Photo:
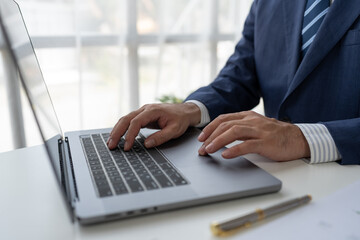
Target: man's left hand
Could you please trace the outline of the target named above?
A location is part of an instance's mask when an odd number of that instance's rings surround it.
[[[227,159],[250,153],[256,153],[265,157],[278,161],[284,161],[293,160],[301,158],[310,157],[310,150],[307,142],[300,129],[296,125],[265,117],[252,111],[243,112],[221,115],[211,122],[208,126],[204,128],[197,140],[205,142],[199,150],[200,155],[210,154],[215,152],[236,140],[241,140],[243,142],[229,148],[222,152],[222,156]]]

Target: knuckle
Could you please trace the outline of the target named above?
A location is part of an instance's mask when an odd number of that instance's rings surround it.
[[[158,104],[149,104],[147,107],[147,111],[154,112],[161,110],[160,109],[160,108]]]
[[[149,110],[150,110],[154,109],[156,105],[154,104],[146,104],[146,108]]]
[[[121,117],[118,122],[119,123],[124,122],[128,122],[129,120],[129,116],[127,115],[122,117]]]
[[[261,115],[258,113],[252,110],[248,111],[248,114],[251,115],[260,117]]]
[[[227,114],[222,114],[220,115],[219,115],[217,119],[220,121],[223,121],[227,119]]]
[[[245,120],[246,119],[250,119],[254,117],[255,115],[256,114],[252,111],[243,111],[238,113],[238,117]]]
[[[251,125],[260,126],[262,122],[259,118],[253,118],[255,119],[250,119],[252,120],[248,123]]]
[[[139,122],[141,122],[137,119],[135,118],[131,120],[130,123],[130,127],[138,127],[139,126]]]
[[[220,122],[219,128],[222,130],[224,130],[230,127],[230,123],[226,122],[222,122],[221,124]]]
[[[249,119],[255,120],[262,119],[262,115],[259,114],[253,111],[247,111],[246,114],[245,118],[246,117]]]
[[[278,123],[279,121],[278,120],[274,118],[270,118],[270,120],[274,123]]]
[[[247,111],[240,111],[242,112],[238,112],[237,115],[241,118],[246,116],[247,115]]]
[[[242,127],[238,125],[235,125],[230,128],[232,129],[230,129],[232,134],[236,135],[240,135],[242,130]]]
[[[148,112],[152,112],[160,110],[159,109],[159,108],[158,104],[145,104],[144,107],[144,111]]]
[[[245,117],[246,116],[250,116],[254,115],[254,112],[250,110],[251,111],[244,111],[239,114],[243,114],[241,115]]]
[[[144,109],[148,108],[150,105],[149,104],[145,104],[140,108]]]

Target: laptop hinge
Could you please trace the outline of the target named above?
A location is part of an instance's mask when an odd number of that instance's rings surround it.
[[[69,162],[69,166],[71,173],[71,178],[68,178],[72,180],[73,188],[74,192],[74,196],[78,201],[79,199],[77,187],[75,175],[74,171],[73,162],[70,149],[70,145],[69,142],[68,137],[65,137],[66,148],[67,150],[68,156],[67,158]]]
[[[59,157],[59,161],[61,173],[61,184],[66,194],[66,200],[67,204],[66,204],[69,210],[71,220],[72,220],[73,223],[75,220],[74,207],[76,194],[75,193],[74,181],[72,179],[73,173],[71,170],[72,165],[68,159],[70,159],[68,155],[69,155],[68,150],[68,142],[61,139],[58,140]]]

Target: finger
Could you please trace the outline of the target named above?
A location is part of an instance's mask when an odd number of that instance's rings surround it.
[[[125,138],[125,142],[124,149],[125,151],[130,150],[133,144],[135,139],[139,132],[141,128],[146,127],[156,126],[158,128],[165,128],[166,126],[167,119],[164,115],[162,111],[143,111],[131,121],[127,132]],[[150,147],[150,143],[148,143],[149,145]]]
[[[126,151],[130,150],[133,145],[134,141],[136,137],[139,133],[140,129],[148,125],[153,122],[156,122],[159,118],[160,117],[158,112],[146,111],[144,111],[137,116],[133,119],[132,119],[128,128],[128,130],[125,137],[125,141],[124,150]]]
[[[225,150],[222,153],[222,157],[224,157],[226,159],[234,158],[235,157],[240,156],[251,153],[258,153],[260,152],[261,144],[260,145],[261,141],[259,140],[248,140],[243,142]]]
[[[168,125],[164,128],[157,132],[149,136],[145,141],[145,143],[144,143],[147,148],[150,148],[158,146],[172,139],[176,138],[180,136],[184,133],[186,129],[179,129],[177,125],[173,124],[169,124],[171,125]]]
[[[237,120],[233,120],[233,121],[224,122],[219,125],[210,135],[205,141],[201,147],[198,152],[199,152],[200,155],[204,155],[208,153],[206,151],[205,149],[215,138],[224,133],[232,127],[236,125],[240,125],[241,123],[241,122]]]
[[[127,130],[132,119],[134,118],[144,110],[145,109],[141,108],[137,110],[132,112],[129,114],[119,119],[119,120],[111,131],[110,136],[107,142],[109,149],[113,149],[116,148],[121,138],[125,133]]]
[[[231,128],[235,126],[239,126],[243,125],[241,120],[229,120],[231,121],[223,122],[210,134],[210,136],[205,140],[204,145],[206,146],[210,143],[218,136],[222,134]]]
[[[221,123],[233,120],[239,120],[243,119],[246,115],[246,113],[242,112],[237,113],[227,114],[221,115],[215,119],[204,128],[198,138],[199,141],[202,142],[206,141],[206,140],[214,131]]]
[[[144,107],[142,107],[137,110],[132,112],[121,118],[119,120],[114,127],[110,133],[110,137],[111,136],[117,132],[121,126],[125,123],[123,122],[127,123],[128,126],[130,122],[130,121],[139,114],[143,111],[144,111]]]
[[[205,151],[201,152],[199,149],[199,154],[202,155],[206,152],[207,153],[213,153],[233,142],[236,140],[242,140],[255,139],[259,137],[259,133],[258,132],[255,128],[247,126],[235,125],[234,125],[226,131],[217,136],[207,145],[202,149],[200,150]]]

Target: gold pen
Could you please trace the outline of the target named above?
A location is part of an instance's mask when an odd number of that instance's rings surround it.
[[[313,198],[309,195],[305,196],[286,201],[268,208],[264,209],[258,209],[251,213],[244,216],[227,221],[220,223],[215,222],[210,225],[212,233],[216,236],[225,237],[231,235],[240,230],[251,226],[251,224],[262,220],[266,218],[274,215],[302,205],[307,203]]]

